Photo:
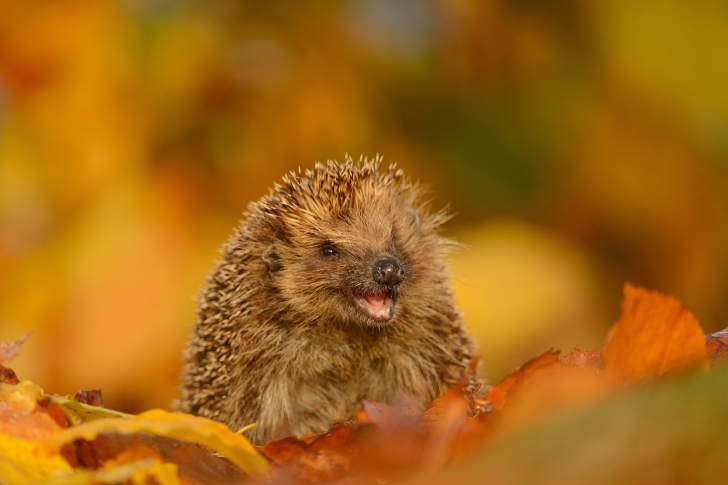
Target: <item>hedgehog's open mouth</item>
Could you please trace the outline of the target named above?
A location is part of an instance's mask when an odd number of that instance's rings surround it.
[[[392,318],[394,311],[394,295],[391,291],[382,291],[358,294],[353,297],[364,314],[370,318],[378,322],[387,322]]]

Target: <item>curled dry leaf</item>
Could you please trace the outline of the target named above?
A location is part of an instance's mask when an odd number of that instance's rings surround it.
[[[91,405],[57,396],[51,396],[51,398],[60,408],[65,414],[68,419],[75,425],[94,420],[114,418],[130,419],[134,416],[109,409]]]
[[[19,379],[17,377],[15,373],[11,368],[0,365],[0,383],[4,383],[8,384],[15,385],[19,383]]]
[[[125,434],[148,433],[180,439],[208,447],[222,454],[244,471],[255,476],[267,475],[267,464],[250,443],[243,437],[231,431],[225,425],[204,418],[178,413],[170,413],[160,410],[152,410],[128,419],[104,419],[88,422],[60,431],[45,439],[50,446],[58,448],[77,439],[93,440],[102,433],[121,433]]]

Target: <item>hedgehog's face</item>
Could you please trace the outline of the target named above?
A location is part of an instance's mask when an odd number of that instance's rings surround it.
[[[272,275],[274,283],[290,311],[301,321],[339,322],[379,327],[393,323],[408,310],[409,300],[419,293],[418,302],[422,298],[430,271],[440,274],[438,238],[429,227],[423,228],[417,213],[407,201],[388,193],[346,212],[318,219],[315,224],[303,225],[288,229],[285,241],[279,240],[275,243],[276,271]]]

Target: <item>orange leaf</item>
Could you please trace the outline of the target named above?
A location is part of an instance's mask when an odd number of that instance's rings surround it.
[[[630,382],[671,372],[695,368],[706,368],[708,364],[703,333],[697,320],[675,298],[626,284],[622,304],[622,315],[609,331],[603,357],[605,368],[609,375]]]
[[[334,427],[324,434],[306,436],[299,439],[295,437],[290,437],[268,443],[261,450],[262,454],[272,462],[272,475],[274,479],[281,476],[288,477],[296,477],[298,482],[311,482],[329,480],[342,477],[350,472],[352,460],[356,458],[352,454],[352,444],[356,430],[350,426],[340,425]]]
[[[357,415],[356,420],[357,424],[363,424],[372,423],[385,428],[390,427],[396,424],[402,424],[413,423],[418,414],[409,408],[392,406],[378,402],[365,400],[363,403],[363,408]]]
[[[507,405],[501,412],[502,418],[499,424],[501,432],[514,432],[545,418],[550,419],[590,404],[608,394],[613,387],[603,374],[562,363],[556,359],[552,364],[540,366],[524,377],[509,394]]]
[[[38,403],[45,397],[40,388],[27,380],[17,385],[0,384],[0,433],[16,438],[27,439],[33,439],[50,436],[62,428],[57,423]]]
[[[548,351],[537,357],[530,360],[517,369],[517,371],[507,376],[498,384],[489,388],[487,396],[494,410],[499,410],[503,408],[509,395],[520,382],[527,378],[540,368],[550,365],[558,361],[558,352],[554,351]]]
[[[432,402],[420,419],[420,424],[430,426],[430,431],[422,456],[423,461],[431,470],[436,470],[454,458],[461,458],[485,435],[485,428],[477,421],[469,420],[467,416],[469,407],[468,399],[464,394],[462,386],[456,386],[451,388],[441,397]]]

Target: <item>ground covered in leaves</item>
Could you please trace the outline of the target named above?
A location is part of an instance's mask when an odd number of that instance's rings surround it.
[[[621,316],[608,333],[604,346],[585,351],[575,349],[560,357],[557,351],[548,351],[527,362],[480,397],[466,395],[461,388],[453,388],[420,415],[410,410],[367,401],[354,422],[335,424],[327,433],[279,440],[256,449],[242,435],[206,419],[152,409],[135,417],[104,409],[98,392],[79,392],[73,399],[47,394],[30,381],[19,381],[10,367],[0,366],[0,484],[223,483],[445,483],[699,483],[728,481],[728,442],[721,424],[728,413],[728,370],[719,365],[726,359],[727,331],[705,336],[695,318],[675,298],[626,285]],[[9,364],[24,339],[0,346],[0,363]]]

